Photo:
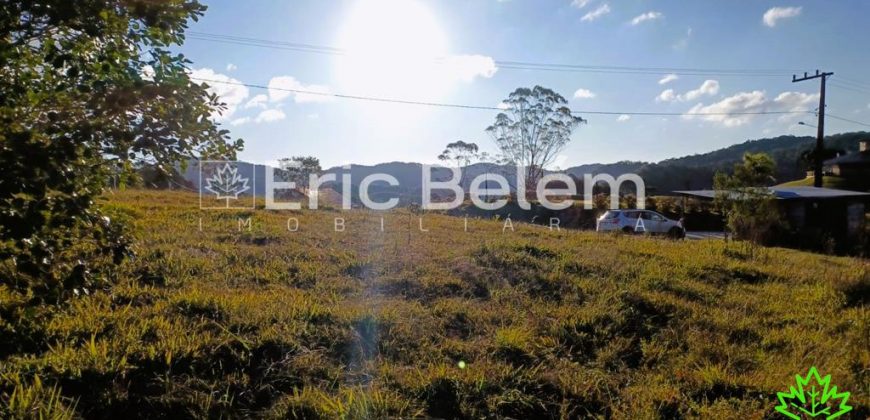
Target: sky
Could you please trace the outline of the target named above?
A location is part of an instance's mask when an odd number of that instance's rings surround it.
[[[376,102],[336,97],[332,94],[436,103],[496,107],[516,88],[541,85],[559,92],[588,123],[577,128],[551,168],[565,168],[579,164],[628,160],[652,161],[705,152],[748,140],[785,134],[815,135],[815,129],[797,122],[817,125],[813,114],[725,115],[683,115],[694,114],[812,110],[818,107],[819,79],[792,84],[791,73],[834,71],[827,88],[827,113],[870,125],[870,55],[868,51],[870,3],[862,0],[800,1],[536,0],[264,0],[253,2],[207,0],[208,10],[203,18],[191,24],[187,41],[178,50],[191,60],[192,76],[208,83],[229,107],[214,119],[246,142],[240,160],[270,164],[283,157],[307,155],[318,157],[324,166],[402,161],[434,163],[446,144],[459,140],[477,143],[485,152],[498,153],[493,140],[484,132],[499,111]],[[599,71],[551,71],[507,64],[517,62],[606,67]],[[825,133],[866,130],[870,127],[828,118]],[[631,113],[669,113],[673,115],[639,115]]]

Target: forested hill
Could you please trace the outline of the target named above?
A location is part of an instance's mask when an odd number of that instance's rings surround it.
[[[799,177],[805,168],[800,162],[801,153],[814,147],[815,136],[779,136],[779,137],[751,140],[725,148],[706,153],[693,155],[661,161],[660,164],[696,167],[728,167],[732,164],[739,161],[744,153],[748,152],[755,153],[763,152],[769,154],[776,160],[780,170],[790,174],[790,168],[795,168],[798,172],[791,173]],[[858,150],[858,143],[862,140],[870,140],[870,132],[854,132],[831,135],[825,138],[825,148],[846,152],[853,152]]]
[[[744,153],[766,153],[772,156],[777,164],[777,182],[784,182],[804,178],[809,167],[802,155],[814,147],[815,137],[809,136],[780,136],[776,137],[752,140],[710,152],[663,160],[657,163],[635,162],[620,162],[612,164],[600,164],[582,165],[565,170],[576,176],[580,176],[584,173],[608,173],[614,176],[628,172],[634,172],[643,177],[647,186],[654,193],[666,193],[674,190],[711,188],[714,172],[730,169],[741,160]],[[832,135],[825,138],[825,148],[848,154],[857,151],[861,140],[870,140],[870,132],[852,132]]]
[[[626,161],[604,164],[598,163],[581,165],[565,169],[565,172],[581,180],[584,174],[609,174],[615,177],[627,173],[636,173],[644,179],[648,194],[667,194],[675,190],[711,188],[714,174],[718,171],[729,171],[742,157],[745,152],[770,154],[777,163],[776,181],[780,183],[804,178],[809,165],[802,160],[801,155],[814,147],[814,137],[778,136],[780,137],[751,140],[707,153],[668,159],[657,163]],[[399,196],[405,203],[419,200],[422,184],[421,163],[390,162],[373,165],[351,165],[350,171],[354,184],[373,173],[385,173],[395,176],[400,183],[399,187],[388,187],[380,183],[372,185],[372,195],[377,196]],[[826,136],[826,148],[846,152],[858,151],[858,141],[870,139],[870,132],[854,132]],[[516,179],[512,169],[491,164],[477,163],[468,167],[465,176],[469,179],[486,172],[497,173],[507,176],[509,180]],[[265,166],[246,164],[239,169],[243,176],[256,178],[256,195],[263,195],[265,186],[264,177]],[[198,183],[198,172],[195,164],[191,164],[182,175],[192,189]],[[435,169],[432,179],[447,179],[449,175],[447,169]],[[338,174],[345,170],[335,166],[324,171]]]

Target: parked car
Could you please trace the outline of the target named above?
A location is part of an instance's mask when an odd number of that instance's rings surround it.
[[[681,221],[672,220],[656,212],[647,210],[609,210],[597,220],[596,226],[596,230],[600,232],[614,231],[618,231],[626,233],[639,233],[662,234],[675,238],[683,238],[685,235],[685,230]]]

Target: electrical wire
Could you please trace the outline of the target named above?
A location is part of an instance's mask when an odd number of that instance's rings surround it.
[[[562,72],[633,74],[658,74],[671,73],[681,75],[726,76],[734,76],[779,77],[790,73],[795,70],[781,69],[727,69],[664,67],[614,66],[549,63],[507,60],[493,60],[499,68],[518,70],[532,70]],[[247,37],[192,31],[187,31],[187,38],[196,40],[266,48],[340,56],[347,55],[347,51],[338,48],[309,44],[278,41]],[[436,62],[444,58],[432,60]]]
[[[826,117],[828,117],[839,120],[859,125],[863,126],[870,127],[870,124],[841,117],[833,115],[826,113]]]
[[[313,49],[339,53],[343,53],[344,50],[337,48],[316,45],[312,44],[296,43],[281,41],[268,40],[256,38],[227,35],[206,33],[194,31],[185,32],[193,36],[207,38],[214,38],[259,43],[278,45],[309,49]]]
[[[606,66],[501,60],[495,60],[495,64],[501,69],[558,72],[602,73],[623,74],[662,74],[667,73],[702,76],[777,77],[795,70],[779,69],[730,69],[622,66]],[[186,36],[190,39],[239,45],[338,56],[344,56],[348,53],[340,48],[311,44],[287,42],[248,37],[192,31],[188,31]],[[272,87],[271,89],[293,93],[378,102],[425,106],[502,111],[500,107],[444,103],[355,95],[342,94]],[[708,116],[790,114],[812,113],[812,111],[773,111],[702,113],[593,111],[571,111],[575,114],[608,115],[664,116]],[[870,94],[870,86],[851,78],[840,76],[830,81],[832,87],[863,94]],[[199,81],[243,86],[260,89],[270,89],[268,86],[228,81],[191,78]],[[860,125],[870,126],[864,123],[827,114],[833,118]],[[442,59],[433,59],[437,62]]]
[[[310,95],[367,101],[413,105],[451,108],[485,110],[502,111],[505,109],[494,106],[484,106],[460,104],[431,102],[390,98],[311,91],[307,90],[273,87],[247,83],[191,77],[191,80],[209,83],[217,83],[242,86],[258,89],[273,90]],[[771,115],[794,114],[804,114],[814,112],[809,110],[773,111],[725,112],[689,113],[669,112],[650,112],[616,111],[572,110],[572,114],[607,115],[661,116],[715,116],[744,115]]]
[[[343,51],[326,47],[311,46],[306,44],[286,43],[266,43],[253,39],[229,37],[214,37],[210,36],[206,37],[193,34],[187,36],[188,39],[237,45],[260,47],[278,50],[282,50],[322,54],[327,55],[345,55]]]
[[[846,77],[838,76],[832,79],[834,81],[845,84],[865,89],[870,89],[870,84]]]
[[[870,95],[870,89],[863,89],[854,87],[850,87],[850,86],[837,83],[834,83],[832,80],[831,85],[832,86],[839,89],[840,89],[858,93],[868,95]]]
[[[528,70],[554,72],[577,73],[621,74],[661,75],[667,73],[685,76],[705,76],[728,77],[783,77],[787,73],[760,73],[756,74],[748,73],[726,73],[696,72],[674,69],[662,71],[654,70],[643,70],[641,69],[635,70],[598,69],[566,68],[535,66],[524,66],[501,64],[497,60],[495,63],[499,69],[520,70]]]

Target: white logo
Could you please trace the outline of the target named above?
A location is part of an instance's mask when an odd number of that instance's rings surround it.
[[[276,201],[276,192],[283,190],[294,190],[308,199],[308,208],[317,210],[319,191],[324,184],[331,183],[341,186],[341,209],[353,208],[352,190],[354,186],[349,165],[338,172],[306,173],[299,162],[282,162],[281,168],[231,161],[200,161],[200,209],[255,209],[256,194],[265,198],[265,208],[271,210],[287,210],[300,209],[305,200],[287,201]],[[422,165],[422,210],[447,210],[459,208],[467,196],[478,209],[496,210],[505,206],[514,193],[517,206],[524,210],[531,210],[532,203],[525,193],[515,194],[518,185],[521,191],[526,185],[526,167],[515,167],[516,180],[512,185],[504,175],[488,173],[479,174],[471,180],[469,192],[463,188],[461,168],[428,165]],[[575,204],[575,197],[580,193],[577,180],[564,173],[550,173],[542,176],[528,192],[534,193],[535,199],[544,208],[556,211],[563,210]],[[645,207],[645,187],[643,179],[636,174],[626,173],[615,178],[607,173],[593,175],[584,173],[582,185],[583,207],[588,210],[593,208],[594,186],[605,183],[610,189],[610,208],[618,208],[622,183],[631,182],[635,186],[638,210]],[[358,185],[359,199],[364,207],[371,210],[389,210],[399,205],[399,196],[375,202],[368,191],[373,183],[384,183],[392,187],[399,187],[401,182],[393,176],[382,172],[366,175]],[[436,181],[435,168],[451,171],[452,175],[449,179]],[[214,200],[224,205],[208,206],[205,197],[214,196]],[[636,227],[638,231],[646,231],[644,222],[638,219]],[[257,190],[257,177],[265,181],[265,188]],[[433,194],[436,191],[451,191],[446,195]]]
[[[242,176],[239,172],[239,166],[237,162],[215,161],[202,161],[200,164],[200,207],[204,209],[224,208],[229,209],[250,208],[254,208],[254,196],[252,188],[249,184],[250,179]],[[217,207],[211,206],[204,206],[203,199],[203,190],[207,191],[215,195],[215,200],[225,200],[224,206]],[[249,191],[252,200],[250,206],[231,206],[231,202],[237,202],[240,200],[239,196]],[[207,177],[205,174],[211,174]]]
[[[238,168],[226,163],[223,168],[219,168],[212,177],[206,180],[207,185],[205,189],[214,193],[217,195],[216,199],[238,199],[238,195],[250,189],[248,186],[248,179],[241,177],[238,173]]]

